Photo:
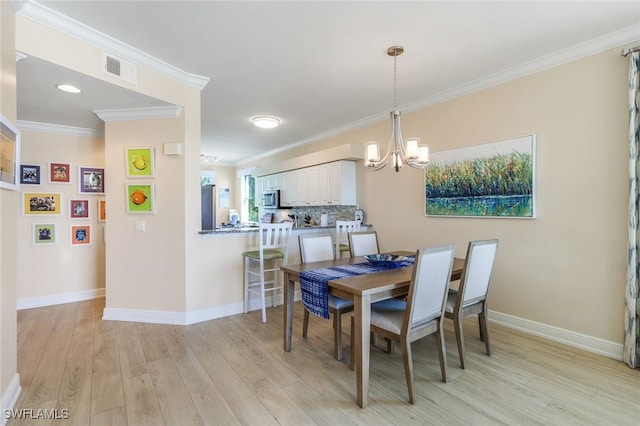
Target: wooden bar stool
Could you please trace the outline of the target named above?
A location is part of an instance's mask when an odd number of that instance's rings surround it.
[[[244,312],[248,313],[249,293],[257,294],[261,297],[262,322],[266,324],[266,292],[271,292],[272,306],[275,306],[275,293],[284,286],[278,276],[279,266],[286,263],[288,255],[288,243],[292,228],[291,222],[273,224],[269,223],[261,223],[259,231],[259,249],[243,252],[245,269],[244,278]],[[265,262],[270,262],[269,267],[265,267]],[[251,281],[252,276],[258,279]],[[266,279],[268,273],[271,279]]]

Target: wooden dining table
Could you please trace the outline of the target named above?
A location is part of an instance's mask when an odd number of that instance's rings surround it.
[[[355,356],[355,362],[357,393],[357,402],[360,407],[365,408],[368,402],[370,344],[370,312],[371,304],[378,301],[408,294],[409,284],[412,276],[413,266],[385,270],[385,271],[342,278],[329,281],[328,285],[330,294],[353,301],[354,307],[354,347],[351,356]],[[366,262],[365,257],[354,257],[325,261],[281,266],[284,273],[284,350],[290,352],[291,348],[293,321],[295,283],[300,281],[300,274],[305,271],[327,268],[342,265]],[[465,259],[455,258],[452,269],[451,282],[460,279]],[[388,254],[405,255],[415,255],[415,252],[397,251]]]

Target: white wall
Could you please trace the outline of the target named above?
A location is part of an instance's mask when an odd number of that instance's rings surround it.
[[[185,265],[184,202],[184,157],[163,155],[163,142],[183,140],[183,119],[174,119],[156,119],[150,120],[107,122],[105,132],[107,205],[109,213],[107,228],[106,260],[107,286],[106,312],[115,309],[168,311],[185,311],[184,269]],[[150,147],[156,149],[155,178],[126,179],[124,153],[126,147]],[[151,184],[155,185],[155,214],[132,214],[126,212],[125,184]],[[144,232],[136,231],[136,222],[144,223]]]
[[[15,308],[16,304],[16,286],[17,254],[15,248],[18,238],[17,230],[15,224],[18,218],[19,198],[19,192],[0,189],[0,343],[0,409],[12,408],[20,392],[19,376],[17,372],[17,321]],[[17,112],[16,99],[15,14],[10,2],[0,2],[0,113],[15,124]]]
[[[102,138],[94,138],[69,134],[22,131],[22,164],[39,165],[41,172],[41,185],[20,185],[21,195],[25,193],[56,193],[61,195],[61,215],[20,215],[17,221],[17,229],[19,236],[16,249],[18,254],[17,293],[19,309],[34,307],[93,297],[104,294],[105,281],[103,228],[106,222],[99,222],[97,212],[97,199],[103,199],[104,195],[79,193],[78,167],[88,167],[104,168],[104,142]],[[32,232],[34,224],[47,224],[52,223],[56,225],[56,244],[34,245]],[[49,183],[48,162],[70,163],[70,183]],[[91,245],[71,246],[71,225],[91,225]],[[87,200],[89,207],[89,217],[85,219],[70,218],[70,208],[69,201],[73,200]]]

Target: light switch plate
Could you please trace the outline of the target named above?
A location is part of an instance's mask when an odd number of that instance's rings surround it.
[[[141,220],[137,220],[135,223],[135,228],[136,232],[144,232],[145,230],[145,221]]]

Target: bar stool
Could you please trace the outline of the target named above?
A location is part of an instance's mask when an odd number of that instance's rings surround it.
[[[336,247],[335,251],[336,255],[336,258],[341,258],[343,252],[350,252],[350,248],[348,242],[348,233],[352,232],[356,232],[360,230],[361,221],[346,221],[336,220],[336,236],[335,241]]]
[[[275,306],[275,294],[278,290],[283,288],[283,282],[279,281],[278,273],[281,265],[286,263],[288,255],[288,243],[292,228],[291,222],[273,224],[269,223],[261,223],[259,230],[259,249],[243,252],[245,272],[244,277],[244,312],[248,313],[249,293],[257,294],[261,297],[262,322],[266,324],[266,291],[271,292],[272,306]],[[270,268],[265,268],[265,262],[271,262]],[[270,280],[265,279],[267,273],[271,273]],[[251,276],[258,278],[251,282]],[[281,259],[281,263],[277,262]]]

